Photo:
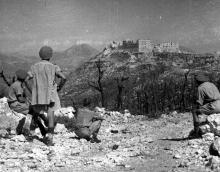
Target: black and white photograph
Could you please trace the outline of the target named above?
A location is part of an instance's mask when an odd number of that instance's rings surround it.
[[[214,0],[0,0],[0,172],[216,172],[220,171],[220,0]]]

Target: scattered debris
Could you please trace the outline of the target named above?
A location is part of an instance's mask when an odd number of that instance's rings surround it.
[[[186,171],[190,168],[195,168],[219,171],[220,162],[219,153],[215,153],[214,156],[210,154],[210,150],[220,151],[220,138],[211,133],[206,133],[201,138],[188,140],[183,138],[189,132],[192,127],[191,114],[186,113],[182,114],[169,115],[166,117],[153,120],[148,120],[143,116],[136,116],[132,115],[127,110],[123,113],[112,111],[108,111],[103,108],[96,107],[96,111],[102,115],[105,119],[102,123],[98,137],[102,143],[92,143],[84,139],[78,139],[73,131],[68,131],[64,125],[58,123],[55,129],[54,141],[55,145],[50,147],[46,146],[42,141],[42,138],[37,128],[31,140],[23,135],[11,135],[11,131],[4,129],[0,130],[2,136],[11,136],[4,139],[3,137],[0,141],[0,171],[36,171],[40,172],[47,171],[58,171],[62,169],[70,169],[76,171],[93,171],[95,168],[98,171],[124,171],[128,170],[143,171],[147,168],[151,171],[161,171],[159,168],[169,171]],[[179,121],[178,125],[171,121]]]

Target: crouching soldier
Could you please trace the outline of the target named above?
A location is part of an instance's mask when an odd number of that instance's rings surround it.
[[[97,137],[101,124],[104,119],[104,118],[101,117],[96,113],[88,108],[91,103],[92,102],[88,99],[85,99],[83,103],[84,107],[85,108],[78,109],[76,113],[76,126],[75,133],[79,138],[83,138],[87,140],[88,141],[99,143],[102,141],[97,138]]]
[[[8,93],[8,99],[9,107],[13,110],[19,113],[26,114],[28,114],[29,110],[29,105],[26,95],[25,97],[24,87],[24,83],[25,79],[27,76],[27,72],[26,72],[23,70],[19,70],[15,73],[17,80],[11,85],[10,85]]]
[[[19,134],[23,133],[24,134],[29,134],[30,129],[31,125],[37,124],[43,136],[46,135],[46,130],[41,122],[41,121],[33,112],[31,104],[30,106],[31,93],[28,89],[27,85],[26,87],[25,79],[28,75],[26,71],[20,69],[15,72],[15,76],[17,80],[12,83],[9,87],[8,96],[7,94],[9,107],[13,110],[18,113],[21,113],[27,116],[21,120],[17,129],[17,133]],[[44,117],[40,117],[45,121],[43,122],[47,122],[47,119]],[[32,118],[32,114],[33,116],[33,121]]]
[[[199,115],[203,114],[208,115],[216,113],[220,113],[220,93],[218,89],[213,83],[209,82],[209,78],[206,74],[202,73],[199,73],[195,75],[195,80],[197,87],[198,85],[197,92],[197,102],[196,100],[197,107],[193,112],[194,131],[192,134],[193,136],[198,137],[200,136],[199,130],[199,126],[205,122],[207,121],[201,120],[200,121]]]

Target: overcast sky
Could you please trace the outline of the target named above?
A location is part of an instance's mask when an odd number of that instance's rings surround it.
[[[11,52],[28,51],[35,54],[43,44],[49,44],[57,51],[65,49],[76,43],[87,42],[96,46],[111,40],[134,39],[150,39],[154,42],[166,41],[170,40],[195,49],[209,51],[220,50],[220,0],[0,0],[0,52]]]

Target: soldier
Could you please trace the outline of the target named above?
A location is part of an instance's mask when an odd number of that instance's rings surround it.
[[[48,117],[48,131],[46,139],[46,142],[48,146],[53,145],[53,141],[54,121],[54,112],[55,102],[57,101],[58,95],[57,91],[61,90],[66,81],[66,79],[59,66],[55,65],[50,62],[50,60],[53,54],[53,51],[51,47],[47,46],[43,46],[39,51],[39,55],[41,59],[41,61],[33,65],[32,65],[27,77],[26,81],[33,79],[32,92],[32,98],[31,103],[34,112],[40,115],[46,112]],[[60,81],[59,86],[57,86],[55,82],[55,78],[56,76],[60,78],[61,78],[61,83]]]
[[[91,111],[88,107],[90,106],[91,102],[89,99],[84,99],[83,106],[84,104],[84,108],[78,109],[76,112],[76,126],[75,133],[79,138],[83,138],[87,140],[88,141],[99,143],[102,141],[97,138],[97,137],[101,124],[104,119],[97,114],[93,111]]]
[[[30,105],[30,96],[31,94],[27,88],[25,82],[24,83],[26,76],[27,78],[27,72],[23,70],[20,69],[15,72],[15,74],[16,80],[10,85],[9,83],[8,96],[7,94],[8,99],[8,103],[10,108],[16,112],[26,115],[26,118],[22,119],[19,124],[19,128],[18,126],[17,131],[18,134],[26,132],[25,134],[30,134],[29,131],[30,131],[31,119],[32,117],[27,115],[33,115],[34,118],[33,119],[34,121],[39,127],[42,135],[45,136],[46,134],[46,130],[38,117],[39,116],[34,115],[33,111]],[[47,119],[45,117],[41,116],[45,123],[47,123]],[[32,122],[33,126],[34,124],[32,120]],[[5,77],[5,81],[6,83],[6,79]]]
[[[12,85],[10,85],[8,93],[8,99],[9,107],[13,110],[19,113],[26,114],[28,114],[29,110],[29,104],[25,95],[24,88],[24,83],[25,79],[27,76],[27,72],[23,70],[17,70],[15,74],[17,79]]]
[[[209,81],[209,77],[205,74],[203,73],[199,73],[195,75],[195,81],[198,87],[197,90],[197,99],[196,104],[197,102],[197,107],[193,112],[194,131],[195,132],[191,134],[197,137],[199,136],[199,125],[206,121],[202,121],[199,119],[199,115],[203,114],[208,115],[215,113],[220,113],[220,93],[218,89],[214,84]]]

